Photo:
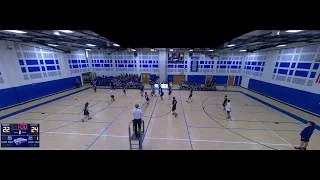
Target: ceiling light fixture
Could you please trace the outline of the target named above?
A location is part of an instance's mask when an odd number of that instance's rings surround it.
[[[150,49],[152,51],[156,51],[154,49]]]
[[[93,51],[90,49],[84,49],[87,51]]]
[[[232,47],[236,45],[234,44],[229,44],[231,45],[227,45],[227,47]]]
[[[23,31],[17,30],[3,30],[8,32],[21,34],[28,33]]]
[[[240,52],[246,52],[248,50],[240,50]]]
[[[73,31],[69,30],[57,30],[64,33],[73,33]]]
[[[113,46],[119,47],[121,45],[114,43]]]
[[[56,47],[60,45],[52,44],[48,44],[48,46],[51,46]]]
[[[170,49],[170,51],[173,51],[173,49]]]
[[[279,45],[276,47],[285,47],[287,45]]]
[[[135,49],[131,49],[131,51],[137,51]]]
[[[211,50],[207,50],[211,52],[215,50],[209,49]]]
[[[303,31],[304,30],[288,30],[285,32],[291,33],[295,33]]]
[[[189,51],[193,51],[191,48]]]
[[[93,47],[97,45],[89,44],[85,44],[88,46]]]
[[[280,35],[280,31],[279,32],[278,30],[277,35]]]
[[[57,30],[56,32],[55,30],[54,35],[56,35],[60,36],[60,34]]]

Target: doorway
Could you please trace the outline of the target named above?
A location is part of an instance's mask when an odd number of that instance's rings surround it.
[[[228,86],[233,86],[234,80],[234,76],[229,76],[228,81]]]
[[[150,78],[150,73],[142,73],[142,80],[144,84],[149,84]]]

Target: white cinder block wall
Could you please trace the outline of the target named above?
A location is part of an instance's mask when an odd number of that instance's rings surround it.
[[[10,41],[6,41],[0,40],[0,73],[1,71],[0,80],[0,89],[2,89],[21,86],[29,84],[36,83],[44,82],[76,76],[81,74],[72,73],[70,70],[68,60],[68,56],[66,53],[57,51],[49,47],[46,47],[34,44],[19,43],[15,43]],[[50,64],[50,66],[54,66],[59,69],[47,71],[46,66],[48,66],[44,60],[54,60],[54,64]],[[39,72],[29,72],[29,68],[33,68],[36,67],[41,67]],[[26,60],[36,60],[38,63],[38,65],[27,64]],[[25,68],[26,72],[22,73],[22,68]],[[39,63],[42,59],[43,64]],[[41,69],[42,65],[45,69]],[[20,64],[22,60],[23,64]]]

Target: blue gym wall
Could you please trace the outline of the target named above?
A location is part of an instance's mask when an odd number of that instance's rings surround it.
[[[75,82],[77,78],[82,82],[81,73],[88,71],[88,64],[83,51],[76,51],[69,54],[64,53],[51,48],[29,43],[29,44],[0,41],[0,99],[1,97],[0,105],[0,109],[22,103],[72,88],[75,86]],[[85,66],[76,65],[77,63],[81,63],[84,62]],[[70,62],[74,65],[71,67]],[[9,47],[12,50],[8,50]],[[73,68],[77,66],[79,68]]]
[[[22,86],[9,88],[5,89],[0,89],[0,109],[15,105],[21,103],[22,103],[35,99],[52,94],[58,93],[58,92],[67,90],[75,87],[75,82],[77,78],[78,78],[80,82],[81,77],[79,76],[75,77],[73,77],[62,79],[51,81],[39,83],[26,85]]]
[[[253,90],[262,94],[289,104],[310,112],[315,114],[320,115],[320,45],[308,45],[310,46],[288,48],[258,53],[249,53],[245,59],[245,63],[243,74],[247,80],[242,82],[241,86],[246,87],[251,90]],[[260,67],[260,72],[255,70]],[[263,67],[257,65],[259,64],[264,66]],[[262,67],[263,71],[261,71]]]

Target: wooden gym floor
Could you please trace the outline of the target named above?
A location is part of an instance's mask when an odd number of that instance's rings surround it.
[[[306,125],[290,117],[239,92],[224,92],[220,91],[214,92],[194,91],[193,103],[186,102],[190,91],[173,90],[172,94],[178,100],[177,109],[178,117],[173,117],[171,110],[171,102],[168,98],[167,90],[165,91],[164,100],[160,100],[160,97],[152,97],[149,106],[144,105],[145,99],[141,97],[138,90],[127,90],[127,96],[123,97],[122,90],[115,90],[116,102],[110,103],[109,89],[98,89],[96,94],[91,88],[66,97],[1,120],[0,123],[40,123],[40,146],[39,150],[129,150],[128,126],[132,118],[132,110],[136,103],[143,105],[146,134],[143,144],[143,150],[264,150],[294,150],[293,146],[300,143],[300,133]],[[239,87],[229,87],[229,90],[239,90],[284,110],[303,118],[320,124],[320,118],[314,116]],[[45,98],[5,110],[0,111],[1,116],[77,91],[76,89]],[[232,121],[226,120],[226,115],[221,106],[225,93],[232,103]],[[320,149],[320,132],[316,129],[309,143],[308,150]],[[82,109],[86,102],[90,103],[93,119],[84,123],[80,121],[83,117]],[[147,91],[150,96],[150,90]],[[4,150],[9,148],[0,148]]]

